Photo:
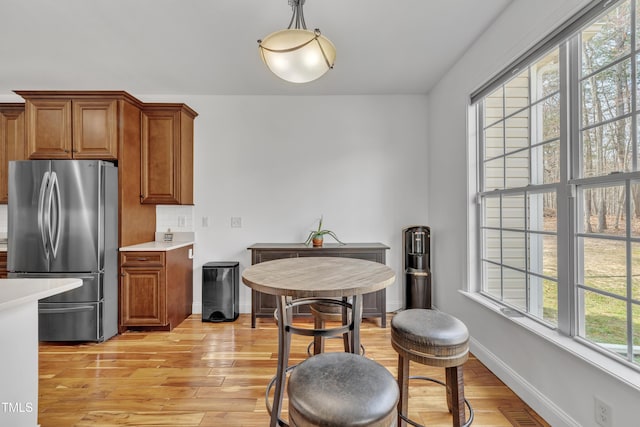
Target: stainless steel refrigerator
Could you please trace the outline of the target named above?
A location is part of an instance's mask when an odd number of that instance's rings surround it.
[[[18,278],[66,277],[81,278],[84,282],[82,287],[39,301],[39,336],[41,341],[104,341],[117,333],[118,282],[117,271],[118,232],[117,167],[110,163],[97,160],[32,160],[28,161],[13,161],[9,163],[8,214],[8,264],[9,277]]]

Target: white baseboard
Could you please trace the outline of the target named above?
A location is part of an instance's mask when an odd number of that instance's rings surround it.
[[[513,391],[528,405],[533,409],[550,424],[555,427],[581,427],[581,425],[577,422],[552,401],[547,396],[543,394],[498,357],[473,338],[470,338],[470,350],[480,361]]]

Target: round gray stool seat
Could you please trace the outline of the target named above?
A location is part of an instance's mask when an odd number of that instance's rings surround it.
[[[328,320],[334,320],[338,321],[342,320],[342,307],[338,305],[324,302],[323,301],[310,304],[311,313],[316,314],[323,316]]]
[[[391,335],[392,345],[395,350],[411,360],[428,365],[442,367],[449,367],[461,365],[468,359],[469,343],[469,335],[468,330],[464,323],[449,314],[430,309],[411,309],[400,312],[393,317],[391,323]]]
[[[396,426],[399,392],[396,380],[386,368],[376,362],[359,355],[339,352],[341,353],[323,353],[312,357],[300,363],[291,373],[287,388],[289,403],[289,421],[291,427],[305,427],[318,426],[327,427],[350,426],[385,427]]]

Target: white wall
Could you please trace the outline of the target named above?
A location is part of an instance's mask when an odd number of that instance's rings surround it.
[[[638,390],[592,366],[576,355],[525,329],[503,316],[462,295],[459,290],[477,286],[478,276],[468,273],[467,243],[470,238],[467,213],[472,201],[468,187],[469,163],[476,160],[467,156],[467,117],[470,93],[578,9],[586,0],[514,1],[484,35],[477,41],[429,94],[429,218],[432,231],[434,299],[438,307],[457,316],[467,324],[473,339],[472,351],[513,389],[554,426],[595,426],[593,398],[597,395],[613,408],[613,426],[637,425],[637,404],[640,400]]]
[[[380,242],[391,247],[387,254],[387,264],[397,272],[397,282],[387,290],[387,310],[392,311],[403,306],[401,230],[408,225],[427,224],[427,96],[414,96],[144,96],[131,93],[144,102],[184,102],[200,114],[195,121],[195,163],[194,167],[195,207],[162,206],[158,210],[157,231],[196,231],[196,242],[194,264],[194,312],[201,313],[201,266],[208,261],[239,261],[241,271],[250,264],[249,245],[259,242],[303,242],[321,214],[325,217],[324,225],[335,232],[343,242]],[[250,289],[240,284],[240,312],[251,312]],[[6,231],[6,205],[0,205],[0,234]],[[230,228],[231,216],[242,218],[242,228]],[[178,216],[185,216],[186,223],[178,225]],[[202,227],[202,217],[208,217],[208,227]],[[0,100],[21,101],[12,96]]]
[[[195,121],[195,205],[193,209],[193,222],[196,239],[194,266],[194,312],[201,311],[201,266],[208,261],[239,261],[241,271],[250,264],[249,245],[259,242],[303,242],[322,213],[325,227],[331,229],[345,242],[381,242],[391,247],[387,254],[387,264],[396,270],[398,279],[387,291],[387,310],[396,310],[403,305],[401,247],[401,230],[408,225],[427,224],[427,97],[422,96],[137,96],[144,101],[184,102],[200,114]],[[250,312],[250,289],[240,284],[240,312]],[[171,224],[171,213],[190,214],[161,207],[162,224]],[[230,228],[230,217],[242,217],[242,228]],[[202,217],[208,217],[208,227],[202,227]]]

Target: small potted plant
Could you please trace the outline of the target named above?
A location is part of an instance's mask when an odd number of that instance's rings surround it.
[[[307,246],[312,242],[313,247],[322,247],[324,235],[328,235],[335,239],[335,240],[343,246],[345,244],[341,241],[339,239],[333,231],[325,229],[322,229],[323,219],[321,215],[319,222],[317,230],[312,230],[309,234],[305,242]]]

